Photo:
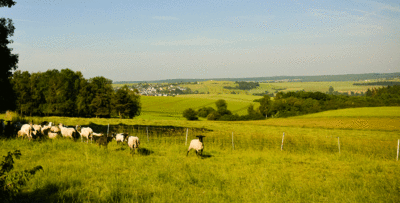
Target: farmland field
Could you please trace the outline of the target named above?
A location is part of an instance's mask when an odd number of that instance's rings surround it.
[[[265,83],[260,83],[260,86],[255,89],[249,90],[228,89],[224,89],[224,86],[234,87],[238,85],[231,81],[207,81],[199,82],[199,84],[185,84],[179,85],[183,87],[189,88],[193,91],[197,91],[204,94],[223,94],[228,95],[233,91],[238,94],[243,95],[251,95],[254,93],[263,93],[267,91],[271,93],[275,92],[276,90],[285,92],[292,91],[313,91],[328,92],[330,86],[332,86],[335,91],[342,92],[364,92],[368,89],[383,87],[381,86],[361,86],[353,85],[356,81],[348,81],[320,82],[287,82]],[[114,87],[122,86],[122,84],[113,84]],[[375,82],[373,80],[369,82]]]
[[[55,117],[33,118],[35,123],[44,120],[64,123],[68,125],[90,125],[97,131],[106,132],[109,123],[111,131],[122,131],[139,136],[142,148],[132,155],[126,145],[117,145],[114,140],[105,150],[93,144],[63,139],[34,141],[12,139],[0,141],[0,152],[3,156],[9,151],[20,149],[22,154],[21,159],[16,161],[16,171],[40,165],[45,169],[37,173],[19,195],[14,200],[18,202],[59,202],[244,202],[375,202],[397,202],[400,197],[400,177],[399,164],[396,160],[396,150],[400,124],[399,107],[346,109],[284,119],[270,119],[262,121],[223,122],[172,120],[158,120],[141,118],[129,119],[99,119]],[[189,141],[197,135],[204,135],[204,154],[198,158],[192,150],[186,158],[186,129],[188,129]],[[283,151],[281,147],[283,133],[285,133]],[[232,134],[234,142],[232,146]]]
[[[228,109],[237,114],[242,115],[247,114],[247,107],[251,104],[258,108],[259,102],[253,102],[254,99],[262,98],[258,96],[245,95],[213,94],[205,95],[201,94],[193,95],[181,95],[173,97],[163,97],[145,96],[141,96],[142,110],[142,114],[137,118],[148,119],[157,119],[176,120],[180,120],[185,119],[181,116],[183,111],[188,108],[192,108],[196,110],[203,107],[212,107],[216,110],[215,102],[220,99],[224,99],[228,105]]]

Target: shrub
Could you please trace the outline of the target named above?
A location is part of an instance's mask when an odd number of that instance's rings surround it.
[[[184,117],[188,120],[198,120],[198,119],[196,111],[191,108],[184,110],[183,113],[183,117]]]
[[[13,156],[18,159],[22,155],[18,149],[13,152],[8,152],[8,156],[4,156],[4,161],[0,165],[0,199],[6,202],[11,201],[14,196],[21,190],[22,186],[24,186],[31,176],[35,174],[39,170],[43,170],[42,166],[37,166],[30,170],[24,170],[24,171],[9,173],[14,167],[14,161]]]

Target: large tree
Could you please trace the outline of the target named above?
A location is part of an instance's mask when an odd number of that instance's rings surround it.
[[[18,58],[18,54],[12,54],[12,49],[7,46],[13,42],[13,41],[8,38],[12,37],[14,33],[15,27],[14,27],[11,19],[0,18],[0,78],[0,88],[1,86],[0,97],[0,111],[4,111],[10,109],[15,109],[15,96],[10,80],[11,75],[12,77],[12,71],[17,69]],[[0,7],[9,7],[14,6],[16,2],[9,0],[0,0]]]
[[[115,94],[113,103],[114,109],[117,114],[120,118],[127,117],[132,118],[137,115],[140,115],[140,104],[139,97],[135,91],[130,91],[127,85],[124,85],[122,88],[118,89],[116,93]]]

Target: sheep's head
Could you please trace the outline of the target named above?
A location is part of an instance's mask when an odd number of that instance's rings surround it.
[[[198,137],[200,142],[203,142],[203,138],[206,136],[200,135],[195,137]]]

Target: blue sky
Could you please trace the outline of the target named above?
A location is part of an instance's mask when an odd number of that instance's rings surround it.
[[[114,81],[131,80],[149,80],[187,78],[225,78],[275,76],[282,75],[327,75],[380,72],[378,73],[400,72],[400,1],[360,1],[356,0],[314,1],[289,1],[281,0],[273,1],[209,0],[195,1],[134,1],[116,0],[112,1],[92,0],[83,1],[67,0],[16,0],[17,4],[11,8],[0,8],[0,17],[12,18],[16,30],[13,38],[14,42],[11,46],[19,56],[19,70],[33,72],[67,68],[77,71],[81,71],[86,78],[104,76]]]

